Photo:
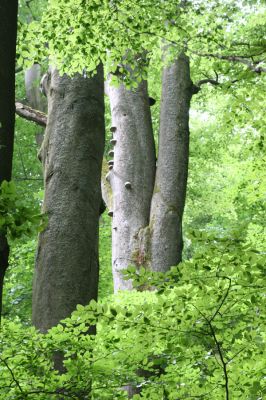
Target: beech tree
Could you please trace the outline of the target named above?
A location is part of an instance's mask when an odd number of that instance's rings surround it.
[[[10,181],[12,172],[12,165],[15,119],[15,76],[16,54],[17,22],[18,1],[2,0],[0,6],[1,23],[0,26],[0,184],[4,181]],[[6,231],[0,230],[0,317],[1,319],[2,301],[2,292],[5,273],[8,266],[9,247],[7,242]]]
[[[263,203],[263,175],[265,164],[263,152],[263,126],[260,109],[265,102],[260,79],[264,69],[260,46],[241,45],[220,38],[232,29],[234,42],[252,26],[250,19],[227,13],[224,19],[230,25],[213,36],[218,43],[204,43],[204,34],[209,39],[208,29],[216,27],[207,17],[210,10],[214,19],[212,4],[208,2],[205,15],[197,14],[204,31],[194,31],[193,13],[188,13],[184,1],[178,5],[182,9],[175,19],[165,15],[162,5],[171,7],[172,2],[157,2],[153,17],[162,15],[160,23],[165,30],[166,18],[170,20],[164,36],[152,26],[146,35],[157,40],[151,48],[146,40],[130,54],[127,32],[134,32],[129,41],[138,41],[140,27],[135,25],[138,19],[122,18],[118,24],[111,18],[117,34],[119,26],[127,25],[116,62],[111,49],[105,57],[106,79],[117,80],[117,85],[109,84],[112,118],[109,180],[113,193],[109,200],[109,215],[113,216],[116,288],[131,289],[131,281],[125,281],[120,270],[127,269],[137,291],[125,291],[85,306],[79,305],[71,317],[44,334],[5,320],[1,334],[0,381],[0,397],[4,399],[32,397],[45,400],[50,397],[77,398],[126,399],[125,388],[137,399],[216,398],[263,398],[265,387],[263,379],[263,280],[264,276]],[[99,58],[86,59],[84,46],[81,59],[78,50],[82,47],[80,18],[92,11],[89,21],[93,19],[96,2],[81,1],[79,10],[71,1],[70,17],[67,21],[70,45],[76,44],[74,59],[84,66],[82,76],[74,74],[77,65],[72,66],[73,79],[52,69],[46,77],[49,110],[46,138],[40,153],[45,173],[45,208],[49,223],[40,236],[34,291],[34,324],[44,332],[63,315],[68,315],[77,302],[88,302],[89,272],[95,277],[95,267],[89,271],[81,255],[90,256],[87,239],[87,226],[98,213],[98,205],[89,216],[87,208],[98,203],[86,186],[90,175],[83,170],[94,165],[89,159],[100,159],[97,149],[91,154],[86,136],[90,136],[87,114],[91,109],[84,102],[83,79],[96,91],[95,79],[103,83],[102,77],[87,70],[90,61],[100,62]],[[193,258],[165,272],[174,258],[181,253],[182,239],[179,227],[184,204],[188,155],[188,113],[192,94],[197,92],[204,83],[215,85],[216,94],[211,88],[201,91],[191,114],[199,126],[192,130],[189,206],[185,228],[192,227]],[[12,261],[24,278],[31,262],[26,258],[33,247],[21,245]],[[46,125],[46,116],[18,103],[16,112]],[[154,2],[140,1],[139,17],[147,14],[148,21]],[[53,361],[55,352],[63,352],[65,370],[59,364],[61,375],[55,370]],[[162,88],[159,145],[156,136],[161,84]],[[147,85],[147,69],[151,80],[154,67],[158,69],[154,79],[159,82]],[[109,5],[136,7],[125,1],[112,1]],[[150,114],[149,92],[158,101]],[[9,297],[10,309],[19,297],[19,293]],[[54,55],[66,54],[61,43]],[[97,324],[97,335],[86,334]],[[215,20],[220,23],[218,16],[224,6],[215,11]],[[243,96],[244,119],[238,96]],[[174,26],[179,22],[183,28],[173,33]],[[107,3],[102,2],[97,9],[97,16]],[[16,292],[16,286],[9,282],[10,292]],[[134,268],[127,268],[131,263],[138,267],[137,277]],[[78,121],[81,117],[85,122],[83,131]],[[187,41],[188,33],[193,36],[193,43]],[[201,47],[197,46],[197,34],[202,42]],[[18,274],[12,277],[14,283],[19,281]],[[49,44],[52,53],[55,48],[52,40]],[[241,17],[246,25],[241,32]],[[255,91],[253,85],[260,83],[259,90]],[[64,34],[60,26],[59,42]],[[159,291],[141,291],[151,287]],[[60,22],[65,9],[59,11]],[[159,68],[164,71],[159,81]],[[182,34],[182,29],[186,30],[187,39]],[[156,273],[163,267],[164,273]]]
[[[80,75],[70,78],[65,75],[61,76],[55,68],[47,74],[46,89],[48,100],[48,117],[45,135],[40,154],[44,170],[45,195],[43,209],[48,218],[48,224],[45,230],[40,234],[36,261],[36,267],[33,291],[33,323],[40,331],[45,331],[52,326],[56,325],[61,319],[67,317],[75,308],[77,304],[86,304],[92,299],[97,299],[99,265],[98,264],[98,223],[101,198],[100,185],[101,167],[104,145],[104,91],[102,66],[99,66],[96,75],[92,78],[86,78]]]
[[[114,163],[107,177],[111,184],[113,195],[112,213],[113,217],[113,273],[115,290],[129,288],[131,283],[124,280],[121,270],[126,269],[131,264],[138,266],[146,266],[156,271],[167,271],[170,266],[178,264],[182,257],[182,218],[184,209],[188,168],[189,142],[189,106],[193,91],[193,84],[190,77],[189,58],[182,52],[173,64],[164,68],[162,83],[162,94],[158,157],[157,166],[147,87],[147,82],[143,81],[136,90],[126,90],[122,84],[119,88],[109,87],[109,94],[111,106],[114,150]]]
[[[51,1],[42,21],[41,51],[38,43],[38,56],[49,56],[63,73],[74,74],[77,70],[91,75],[100,61],[105,65],[105,78],[112,77],[108,87],[112,117],[112,142],[114,149],[110,151],[114,159],[109,161],[110,172],[107,177],[112,189],[112,201],[107,202],[110,207],[109,214],[113,216],[113,271],[115,290],[131,288],[131,283],[124,280],[122,272],[130,265],[145,266],[156,271],[166,271],[182,259],[182,219],[185,201],[189,150],[189,108],[192,95],[198,92],[202,84],[211,84],[222,87],[229,87],[249,73],[259,74],[264,72],[262,43],[255,39],[254,12],[260,13],[259,8],[245,1],[246,13],[243,23],[241,5],[228,2],[212,2],[207,5],[203,2],[176,1],[154,2],[145,1],[134,3],[125,0],[121,2],[94,2],[88,9],[82,1],[69,2],[68,7],[61,1]],[[147,86],[148,72],[155,63],[163,69],[159,140],[157,165]],[[249,32],[250,41],[248,50],[241,40],[245,32]],[[30,33],[27,37],[29,48],[34,48],[34,37]],[[166,44],[169,50],[167,56],[161,57]],[[190,61],[192,61],[192,78],[190,74]],[[214,13],[221,16],[215,21]],[[230,63],[230,68],[225,67]]]

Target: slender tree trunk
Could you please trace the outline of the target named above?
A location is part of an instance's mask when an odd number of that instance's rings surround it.
[[[25,79],[25,84],[27,103],[28,101],[29,106],[36,110],[46,112],[47,107],[46,103],[47,103],[44,96],[43,97],[40,90],[41,72],[41,67],[40,65],[35,63],[31,67],[26,70],[24,75]]]
[[[193,84],[190,77],[189,57],[181,53],[175,62],[170,67],[165,67],[163,72],[159,143],[159,150],[155,184],[152,202],[150,220],[151,242],[151,265],[153,270],[165,272],[172,266],[176,265],[181,261],[183,244],[182,235],[182,220],[185,202],[188,171],[189,147],[189,113],[190,103],[193,92]]]
[[[41,75],[41,66],[36,63],[29,68],[25,71],[24,75],[26,94],[27,102],[30,107],[36,110],[43,112],[47,112],[47,101],[45,97],[41,93],[40,87]],[[38,128],[37,127],[35,135],[35,139],[38,146],[40,147],[42,143],[44,135],[44,129]]]
[[[16,52],[17,21],[18,1],[1,0],[0,5],[0,14],[1,18],[0,29],[0,184],[5,180],[9,181],[11,179],[14,136],[15,116],[15,74]],[[9,247],[5,236],[6,232],[0,232],[0,319],[2,311],[2,295],[4,278],[8,263]]]
[[[65,75],[61,77],[55,69],[51,71],[48,78],[48,118],[46,131],[40,154],[44,169],[45,196],[43,210],[48,215],[48,227],[40,234],[36,262],[36,266],[33,289],[33,323],[42,332],[57,324],[60,320],[68,316],[75,309],[77,304],[88,304],[90,300],[97,298],[99,265],[98,264],[98,225],[101,196],[100,184],[101,178],[101,169],[104,146],[104,84],[102,67],[100,66],[96,75],[90,79],[77,75],[72,79]]]
[[[3,293],[4,279],[6,270],[8,266],[9,248],[7,240],[4,234],[0,234],[0,324],[1,322],[2,311]]]
[[[122,85],[118,88],[110,86],[108,91],[111,106],[114,146],[114,165],[107,178],[111,184],[113,195],[112,256],[114,287],[114,291],[132,288],[132,282],[124,280],[121,271],[131,265],[143,265],[146,261],[146,233],[145,229],[149,223],[150,207],[155,175],[155,150],[150,111],[149,99],[147,89],[147,82],[143,81],[135,91],[128,90]]]

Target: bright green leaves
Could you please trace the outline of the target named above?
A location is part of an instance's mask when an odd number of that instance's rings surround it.
[[[66,395],[74,397],[91,391],[95,398],[108,399],[125,399],[125,394],[120,388],[129,383],[142,387],[141,398],[155,400],[167,396],[170,400],[200,396],[208,400],[225,397],[225,368],[227,376],[230,397],[256,399],[264,396],[263,381],[265,362],[265,334],[264,323],[265,307],[263,255],[243,245],[239,250],[226,240],[212,242],[213,238],[201,236],[202,241],[208,241],[209,246],[195,254],[194,258],[173,268],[163,281],[160,274],[152,274],[152,284],[159,287],[160,291],[122,292],[100,303],[93,301],[87,306],[78,305],[74,313],[46,335],[37,335],[34,330],[24,331],[16,324],[4,324],[3,335],[0,339],[2,356],[12,371],[16,371],[24,391],[30,393],[33,383],[45,397],[60,386]],[[60,376],[50,368],[53,351],[63,351],[67,371]],[[20,393],[18,386],[13,382],[10,393],[0,388],[0,398],[10,400]],[[9,384],[12,380],[11,371],[0,361],[0,381],[3,376]],[[142,269],[135,277],[143,282],[145,276],[150,284],[149,273]],[[97,335],[88,335],[91,325],[97,325]],[[133,268],[129,268],[130,278],[134,273]],[[85,383],[93,381],[90,389]]]
[[[29,27],[25,24],[20,26],[20,35],[18,53],[20,63],[27,65],[49,59],[50,63],[56,65],[62,73],[66,72],[71,75],[77,72],[89,75],[93,74],[98,64],[103,62],[107,74],[124,61],[131,71],[136,69],[136,73],[131,76],[126,69],[121,79],[128,85],[134,83],[137,77],[147,76],[148,66],[138,66],[137,58],[146,51],[151,64],[162,65],[161,54],[162,43],[170,44],[173,59],[184,47],[197,66],[193,72],[196,80],[217,73],[223,77],[218,82],[223,84],[232,80],[237,81],[247,77],[250,70],[248,62],[258,65],[264,48],[263,35],[263,22],[264,8],[258,3],[244,8],[239,4],[221,1],[209,2],[187,2],[171,0],[161,1],[140,0],[136,1],[127,0],[115,1],[51,0],[40,22],[33,21]],[[219,56],[239,56],[240,62],[224,59]],[[240,60],[246,56],[248,61],[243,63]]]
[[[28,240],[25,242],[20,240],[15,243],[12,243],[9,259],[9,266],[5,278],[3,301],[3,316],[5,316],[9,319],[14,320],[18,319],[26,323],[29,323],[31,315],[32,289],[32,284],[36,247],[37,245],[36,240]]]
[[[14,182],[8,182],[4,181],[0,188],[0,231],[11,239],[19,238],[24,235],[29,235],[37,230],[43,229],[46,223],[45,218],[38,213],[38,210],[28,206],[26,200],[25,202],[17,192]]]

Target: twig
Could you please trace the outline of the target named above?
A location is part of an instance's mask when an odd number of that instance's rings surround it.
[[[15,72],[16,74],[19,73],[23,71],[23,67],[21,66],[17,67],[16,66]]]
[[[227,363],[224,359],[221,345],[216,336],[216,335],[215,331],[211,322],[213,320],[213,316],[211,320],[210,320],[194,305],[193,305],[204,319],[207,323],[210,329],[211,334],[213,338],[220,358],[222,365],[225,383],[224,385],[225,389],[226,396],[226,400],[229,400],[229,382],[227,370]],[[228,295],[229,291],[227,289],[226,295],[223,300],[221,304],[218,308],[215,313],[216,316],[225,300]]]
[[[19,155],[22,167],[24,174],[24,180],[27,180],[28,178],[27,173],[24,162],[23,157],[21,151],[20,145],[19,144],[18,149]]]
[[[14,181],[43,181],[43,179],[41,178],[14,178]]]
[[[213,327],[210,321],[207,318],[207,322],[209,326],[214,340],[216,345],[217,349],[222,365],[224,375],[225,383],[226,400],[229,400],[229,382],[227,370],[227,363],[224,359],[222,350],[220,342],[218,341]]]
[[[10,373],[12,377],[13,380],[19,389],[21,393],[25,396],[25,394],[23,390],[20,385],[19,381],[16,378],[12,370],[9,366],[6,360],[1,357],[0,356],[0,361],[2,361]]]
[[[259,74],[263,72],[266,72],[266,67],[260,66],[260,65],[263,61],[264,60],[255,61],[252,62],[248,59],[251,58],[252,60],[252,55],[248,56],[234,55],[225,55],[210,53],[205,53],[195,52],[193,51],[191,52],[199,56],[204,57],[216,58],[222,60],[234,62],[238,62],[244,64],[252,71]]]
[[[228,296],[232,285],[231,278],[227,277],[224,277],[224,279],[228,279],[229,280],[229,284],[225,294],[220,304],[209,321],[212,322],[219,312],[224,303]]]
[[[230,358],[227,362],[227,365],[229,363],[235,358],[244,350],[247,349],[245,347],[241,349],[236,353],[235,354],[235,355]]]

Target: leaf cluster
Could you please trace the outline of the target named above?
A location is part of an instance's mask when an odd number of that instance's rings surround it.
[[[6,322],[1,333],[0,388],[0,398],[10,399],[15,398],[52,399],[59,391],[62,398],[87,399],[126,399],[126,394],[122,387],[129,385],[134,386],[141,394],[136,394],[134,398],[152,399],[201,398],[205,399],[224,398],[227,394],[232,398],[260,399],[265,395],[265,386],[262,379],[265,374],[265,333],[263,317],[265,313],[264,273],[264,254],[242,243],[237,246],[234,239],[226,240],[195,233],[198,239],[209,244],[191,259],[174,268],[165,276],[142,271],[136,275],[132,269],[128,270],[129,278],[135,277],[135,286],[152,285],[152,291],[136,292],[124,292],[98,303],[93,301],[87,306],[78,306],[73,315],[45,334],[38,334],[32,328],[24,330],[16,324]],[[65,371],[61,376],[53,369],[53,355],[58,352],[64,356]],[[97,326],[97,335],[89,334],[92,326]]]
[[[16,239],[25,235],[29,236],[34,232],[42,230],[45,225],[45,218],[35,209],[27,205],[27,201],[23,200],[16,190],[14,182],[3,181],[0,188],[0,232],[5,235],[6,235],[11,239]]]

